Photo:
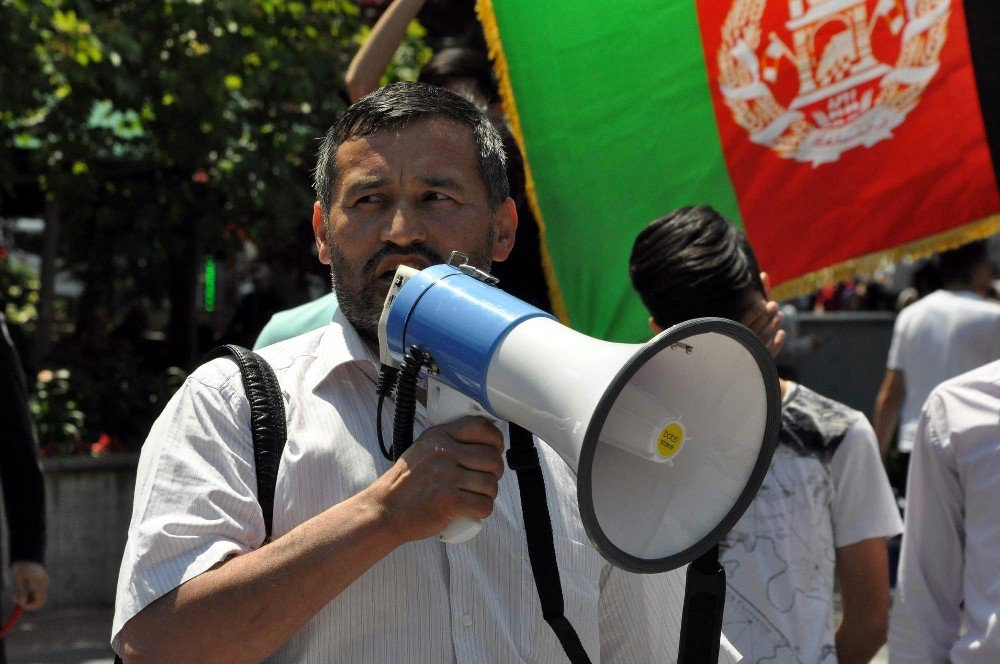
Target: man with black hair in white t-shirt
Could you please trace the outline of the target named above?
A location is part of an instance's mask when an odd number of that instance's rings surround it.
[[[939,255],[939,268],[945,286],[904,309],[896,319],[885,376],[877,398],[874,423],[883,459],[899,422],[898,450],[908,457],[912,449],[922,406],[932,390],[944,381],[1000,358],[1000,304],[982,296],[992,285],[993,270],[985,241],[968,244]]]
[[[793,382],[782,380],[783,405],[778,447],[763,483],[750,508],[722,542],[720,558],[728,579],[723,631],[749,664],[868,662],[886,639],[889,597],[886,539],[900,533],[902,525],[881,463],[872,427],[862,414]],[[767,276],[761,272],[744,233],[708,206],[681,208],[649,224],[636,239],[630,261],[632,283],[651,314],[650,323],[654,332],[692,318],[714,316],[750,323],[748,311],[758,310],[767,297]],[[843,621],[833,625],[834,574],[838,577],[843,604]]]

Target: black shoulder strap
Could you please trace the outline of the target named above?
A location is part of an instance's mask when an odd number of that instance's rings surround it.
[[[203,362],[229,355],[233,356],[240,369],[244,388],[251,410],[251,428],[254,451],[258,500],[261,506],[265,525],[265,538],[261,546],[271,541],[272,530],[274,494],[280,460],[287,438],[284,404],[274,371],[264,359],[252,351],[236,345],[229,344],[215,348],[204,357]],[[122,664],[121,656],[116,655],[114,664]]]
[[[262,545],[271,541],[275,488],[280,460],[285,444],[287,435],[284,404],[277,379],[271,366],[259,355],[243,347],[230,344],[217,347],[205,356],[204,362],[231,354],[239,366],[247,399],[250,405],[251,427],[254,450],[258,501],[261,507],[265,524],[265,538]]]
[[[532,434],[514,423],[510,423],[510,447],[506,454],[508,466],[516,472],[525,527],[529,557],[545,620],[554,631],[572,664],[589,664],[590,660],[576,632],[564,614],[564,602],[554,546],[552,526],[547,504],[544,480]]]
[[[725,571],[719,561],[720,545],[716,544],[688,566],[678,652],[678,664],[698,664],[702,662],[717,662],[719,658],[727,581]]]

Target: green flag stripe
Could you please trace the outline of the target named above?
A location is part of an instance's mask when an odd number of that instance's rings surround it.
[[[514,93],[528,160],[533,173],[549,251],[571,324],[582,332],[607,339],[637,341],[649,337],[644,309],[630,288],[626,266],[632,239],[648,221],[682,205],[709,203],[738,223],[738,206],[725,167],[715,121],[693,1],[636,0],[620,10],[583,11],[573,6],[580,0],[506,0],[493,6]]]

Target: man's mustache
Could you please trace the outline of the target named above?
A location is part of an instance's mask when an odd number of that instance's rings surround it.
[[[387,243],[373,255],[365,264],[363,268],[363,272],[365,276],[371,276],[379,263],[387,257],[393,255],[418,255],[424,258],[431,264],[440,264],[445,262],[442,256],[425,245],[421,244],[415,244],[404,247],[391,243]]]

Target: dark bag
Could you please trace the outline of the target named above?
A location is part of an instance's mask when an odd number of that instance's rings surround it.
[[[250,405],[250,420],[254,452],[258,501],[261,507],[265,526],[265,538],[261,546],[271,541],[272,535],[273,507],[275,488],[280,460],[287,438],[284,404],[274,371],[266,361],[253,351],[234,345],[224,345],[214,349],[205,356],[204,362],[231,355],[239,367],[247,399]],[[122,664],[121,657],[115,656],[116,664]]]
[[[277,379],[271,366],[255,352],[239,346],[231,344],[217,347],[205,356],[205,362],[231,354],[239,366],[247,399],[250,405],[251,428],[254,452],[258,501],[262,510],[266,534],[262,545],[271,541],[274,495],[279,465],[287,437],[284,405]]]

